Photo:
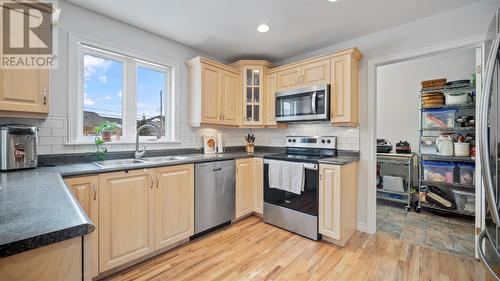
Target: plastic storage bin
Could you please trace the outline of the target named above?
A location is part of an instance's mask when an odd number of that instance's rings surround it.
[[[446,162],[428,161],[422,161],[423,171],[423,176],[425,181],[438,182],[450,183],[450,184],[454,183],[454,174],[455,164]]]
[[[456,204],[456,209],[460,211],[463,211],[469,213],[474,213],[475,211],[475,197],[474,193],[471,193],[457,190],[453,190],[453,194],[454,200]]]
[[[437,137],[421,137],[420,146],[420,150],[421,154],[425,154],[436,155],[437,153],[436,141]]]
[[[422,116],[422,126],[424,129],[429,128],[451,128],[455,127],[455,117],[458,110],[457,108],[448,108],[446,109],[424,109]]]
[[[469,185],[473,185],[475,182],[475,165],[471,163],[460,163],[457,165],[459,169],[459,182],[460,184]]]

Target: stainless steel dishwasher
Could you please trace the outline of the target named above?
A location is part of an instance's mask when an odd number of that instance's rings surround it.
[[[195,235],[229,222],[235,218],[235,160],[218,161],[196,164],[195,167]]]

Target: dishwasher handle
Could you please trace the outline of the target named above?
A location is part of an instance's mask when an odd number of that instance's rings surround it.
[[[222,168],[220,167],[218,168],[213,168],[212,171],[215,172],[222,171]]]

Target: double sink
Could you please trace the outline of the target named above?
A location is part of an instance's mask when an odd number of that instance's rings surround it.
[[[167,163],[185,160],[189,157],[177,156],[160,156],[158,157],[151,157],[140,159],[123,159],[109,160],[93,162],[96,165],[102,168],[114,168],[119,167],[139,165],[151,163],[157,164],[160,163]]]

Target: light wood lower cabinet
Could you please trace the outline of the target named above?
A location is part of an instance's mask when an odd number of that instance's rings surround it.
[[[43,281],[52,281],[56,280],[73,281],[82,281],[82,238],[78,237],[25,252],[15,255],[0,259],[0,280],[21,281],[30,281],[34,280]]]
[[[236,212],[236,219],[240,218],[253,212],[254,207],[253,203],[254,191],[253,180],[252,182],[253,175],[252,170],[253,162],[252,158],[247,158],[243,159],[236,159],[236,197],[235,202]]]
[[[99,273],[98,262],[98,251],[99,215],[98,200],[99,198],[97,190],[98,186],[98,176],[84,176],[86,177],[70,178],[64,179],[65,183],[71,190],[80,204],[82,208],[95,226],[95,230],[88,235],[84,236],[84,246],[83,250],[84,258],[84,273],[85,279],[96,277]]]
[[[177,243],[194,235],[194,164],[187,164],[164,167],[103,174],[99,175],[99,268],[101,273]]]
[[[253,178],[252,178],[254,189],[253,187],[254,192],[254,196],[253,201],[254,208],[253,211],[258,214],[262,215],[263,213],[263,199],[264,201],[263,194],[263,159],[261,158],[253,158],[252,162]]]
[[[105,271],[126,263],[150,253],[154,250],[154,219],[153,198],[152,193],[154,181],[153,180],[153,172],[147,169],[109,173],[99,175],[99,220],[100,224],[99,235],[99,268],[101,272]]]
[[[320,164],[319,204],[319,233],[323,234],[323,239],[341,246],[345,244],[356,230],[357,220],[357,162],[345,165],[334,165]]]
[[[156,178],[155,203],[155,250],[160,249],[174,244],[188,238],[194,234],[194,166],[190,164],[186,165],[172,166],[155,169]]]

